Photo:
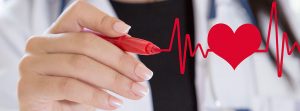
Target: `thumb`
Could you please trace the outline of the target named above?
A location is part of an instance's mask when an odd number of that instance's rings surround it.
[[[127,34],[130,28],[131,28],[129,25],[122,21],[114,17],[112,17],[105,13],[100,10],[94,6],[86,2],[81,0],[82,1],[77,1],[75,2],[67,8],[63,14],[54,22],[50,28],[49,27],[48,33],[54,33],[54,34],[58,33],[75,32],[79,32],[83,30],[85,28],[95,31],[107,36],[115,37]]]

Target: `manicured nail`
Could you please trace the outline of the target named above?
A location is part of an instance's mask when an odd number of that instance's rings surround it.
[[[141,96],[141,97],[145,96],[148,92],[148,88],[145,88],[147,87],[138,83],[133,83],[132,86],[132,88],[131,88],[135,95],[136,93],[137,96]]]
[[[123,34],[127,34],[129,31],[131,27],[131,26],[128,25],[123,22],[119,21],[117,22],[115,22],[113,26],[113,29],[118,32]]]
[[[111,96],[109,99],[109,101],[110,105],[116,108],[122,107],[120,106],[123,104],[121,100],[117,99],[116,98]]]
[[[137,65],[135,69],[135,74],[139,77],[145,80],[150,80],[152,78],[153,74],[153,72],[144,65],[140,63],[140,64]]]

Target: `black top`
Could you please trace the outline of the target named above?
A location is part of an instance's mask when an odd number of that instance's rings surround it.
[[[136,4],[122,3],[111,1],[112,4],[119,18],[127,23],[133,27],[130,31],[130,35],[151,41],[152,42],[162,48],[167,48],[169,44],[174,21],[176,17],[180,18],[181,25],[182,43],[184,40],[184,35],[187,33],[191,34],[191,38],[193,42],[194,36],[193,15],[192,4],[190,0],[168,0],[166,1],[143,4]],[[184,75],[180,74],[179,66],[178,53],[177,39],[175,39],[172,52],[168,53],[162,53],[157,55],[151,56],[139,56],[140,60],[144,63],[154,72],[154,76],[150,81],[153,99],[154,109],[156,111],[197,111],[197,106],[194,82],[194,59],[187,57],[186,70]]]

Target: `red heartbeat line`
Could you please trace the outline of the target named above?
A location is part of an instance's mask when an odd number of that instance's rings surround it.
[[[269,23],[267,40],[265,49],[259,49],[254,52],[260,53],[264,53],[269,52],[269,47],[271,35],[272,23],[273,17],[273,15],[275,20],[276,46],[276,61],[277,67],[278,77],[282,77],[284,58],[284,53],[286,47],[286,54],[291,55],[295,49],[296,48],[297,48],[299,53],[300,53],[300,47],[298,43],[297,42],[293,43],[292,47],[289,46],[288,37],[286,32],[283,32],[282,38],[281,53],[279,50],[278,22],[277,11],[277,6],[275,0],[272,4],[272,6],[270,14],[270,18]],[[170,40],[169,47],[164,49],[161,49],[161,52],[171,52],[172,50],[173,43],[175,36],[176,31],[177,33],[177,38],[178,50],[180,66],[180,74],[184,74],[186,66],[186,57],[187,57],[186,53],[189,48],[189,51],[190,57],[194,57],[198,49],[199,50],[200,50],[203,57],[203,58],[207,58],[209,53],[213,52],[210,48],[205,51],[200,43],[197,43],[195,48],[193,51],[192,46],[192,45],[189,33],[185,35],[184,48],[183,53],[182,51],[182,47],[180,29],[180,23],[178,18],[176,18],[174,22],[171,39]]]

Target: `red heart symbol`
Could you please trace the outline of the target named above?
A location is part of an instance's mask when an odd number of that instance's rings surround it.
[[[233,68],[234,69],[245,59],[254,53],[259,47],[261,43],[261,36],[259,30],[254,25],[250,24],[245,24],[241,26],[237,29],[235,33],[232,30],[228,25],[224,24],[215,24],[210,30],[208,36],[208,44],[211,50],[212,51],[219,56],[228,62]]]

